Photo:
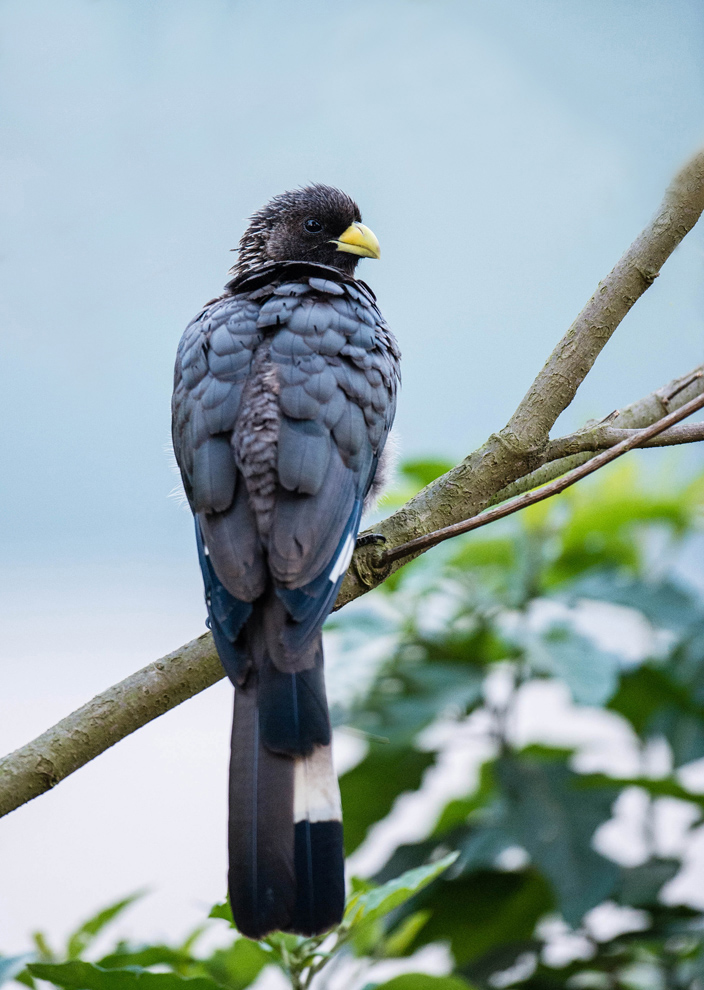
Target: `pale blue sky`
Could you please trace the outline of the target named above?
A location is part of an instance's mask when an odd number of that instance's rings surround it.
[[[503,424],[556,341],[653,212],[673,171],[704,138],[704,9],[698,0],[243,0],[4,0],[0,5],[0,213],[2,225],[0,326],[3,484],[0,523],[5,695],[0,701],[0,750],[18,745],[113,680],[202,631],[202,606],[189,517],[166,498],[174,482],[163,448],[169,433],[169,398],[175,347],[186,322],[222,285],[246,216],[274,193],[313,179],[338,185],[354,195],[382,244],[382,260],[361,265],[404,349],[404,385],[397,419],[403,453],[461,456]],[[200,904],[223,896],[226,695],[218,689],[145,730],[0,826],[0,932],[0,949],[12,949],[32,926],[66,927],[82,912],[145,882],[157,888],[159,909],[142,908],[142,927],[183,926]],[[704,237],[698,229],[685,242],[609,344],[564,422],[568,427],[634,399],[694,366],[704,358],[702,266]],[[144,818],[114,806],[115,780]],[[187,877],[174,862],[193,843]],[[193,835],[176,834],[177,816],[189,820]]]

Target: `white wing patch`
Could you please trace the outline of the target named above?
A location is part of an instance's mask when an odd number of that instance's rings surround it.
[[[328,579],[334,584],[337,580],[345,574],[351,560],[355,547],[356,542],[352,534],[349,533],[335,563],[332,568]]]

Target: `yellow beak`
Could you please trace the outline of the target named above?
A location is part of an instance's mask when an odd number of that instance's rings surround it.
[[[329,243],[336,243],[338,251],[343,251],[363,257],[380,259],[380,246],[377,238],[370,228],[359,222],[353,222],[338,239],[332,239]]]

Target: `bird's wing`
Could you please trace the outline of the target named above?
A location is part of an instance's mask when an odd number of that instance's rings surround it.
[[[254,351],[263,338],[257,327],[258,305],[245,298],[229,296],[210,303],[187,327],[178,347],[172,404],[172,432],[174,451],[190,506],[196,516],[197,541],[211,625],[220,656],[229,676],[235,681],[242,681],[248,669],[247,657],[236,647],[238,636],[251,611],[251,603],[263,590],[265,579],[263,553],[245,489],[236,468],[230,440],[239,410],[244,385],[250,373]],[[222,555],[228,562],[231,579],[225,582],[238,592],[234,596],[215,573],[203,540],[200,517],[206,518],[218,529],[228,550]],[[232,545],[235,532],[237,545]]]
[[[236,469],[229,441],[238,413],[243,389],[251,368],[254,350],[263,338],[257,326],[258,306],[245,298],[233,296],[220,298],[207,306],[186,328],[177,350],[172,405],[172,431],[174,450],[192,512],[223,512],[232,505],[236,487]]]
[[[268,562],[280,597],[294,621],[284,631],[293,654],[313,635],[332,606],[353,551],[363,505],[393,421],[399,377],[399,354],[394,340],[376,306],[373,295],[357,283],[312,277],[307,279],[307,291],[302,292],[300,282],[280,286],[277,299],[286,299],[290,305],[283,309],[274,303],[270,319],[278,321],[270,352],[278,378],[281,415],[277,455],[279,484],[269,539]],[[260,325],[265,317],[266,303],[260,315]]]

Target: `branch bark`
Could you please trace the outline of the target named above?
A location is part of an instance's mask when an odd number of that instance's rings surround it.
[[[450,472],[433,482],[390,517],[374,527],[391,549],[431,531],[459,522],[498,502],[554,478],[590,458],[587,452],[550,460],[560,448],[553,447],[550,455],[549,432],[560,413],[568,406],[597,357],[629,309],[656,278],[663,263],[696,222],[704,208],[704,150],[696,154],[674,178],[655,217],[602,283],[548,359],[505,428],[489,437],[486,443]],[[33,799],[128,734],[224,677],[209,633],[204,635],[105,691],[32,742],[0,760],[0,816]],[[628,430],[648,425],[704,391],[702,369],[697,376],[681,379],[610,418],[607,428]],[[377,546],[357,549],[337,601],[338,608],[374,588],[402,564],[382,565]]]
[[[630,438],[641,431],[602,426],[586,430],[551,441],[546,451],[548,461],[556,460],[575,453],[590,452],[608,449]],[[704,440],[704,423],[693,423],[670,428],[650,440],[641,440],[635,447],[659,447],[691,443]]]

